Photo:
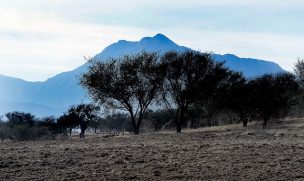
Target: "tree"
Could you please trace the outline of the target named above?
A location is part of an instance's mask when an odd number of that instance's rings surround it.
[[[304,59],[301,59],[299,58],[296,63],[294,69],[294,73],[298,82],[300,86],[301,92],[298,96],[297,100],[299,101],[298,104],[294,110],[294,113],[298,116],[303,116],[304,102]]]
[[[75,112],[79,121],[80,129],[81,129],[80,138],[84,138],[86,136],[84,135],[90,121],[92,120],[96,120],[98,117],[98,112],[100,109],[99,107],[95,106],[92,104],[81,104],[76,107],[72,108],[68,111]]]
[[[216,105],[222,109],[230,110],[231,111],[239,117],[240,121],[242,121],[244,127],[248,127],[247,126],[249,119],[250,112],[249,107],[249,102],[250,96],[249,94],[250,90],[248,86],[247,85],[247,81],[243,76],[241,73],[230,71],[229,75],[226,78],[220,89],[217,89],[216,94],[214,97],[216,97],[217,103]]]
[[[88,129],[89,128],[93,129],[94,133],[97,133],[97,130],[100,129],[100,125],[101,127],[100,122],[100,118],[98,119],[94,119],[89,121],[88,125]]]
[[[251,95],[248,93],[251,91],[249,86],[248,86],[247,82],[245,82],[235,86],[230,93],[228,97],[229,101],[229,109],[231,110],[238,115],[239,119],[243,124],[244,127],[247,127],[249,121],[252,114],[251,111],[251,104],[250,106]]]
[[[68,111],[67,113],[65,113],[57,119],[57,124],[59,128],[58,127],[60,133],[62,132],[66,134],[66,130],[68,129],[69,134],[71,137],[72,131],[72,130],[78,126],[79,124],[78,120],[75,114],[74,113],[70,114]]]
[[[99,111],[99,107],[95,106],[91,104],[82,104],[75,106],[75,105],[70,107],[68,111],[62,116],[58,119],[58,124],[65,128],[69,128],[69,132],[71,136],[71,133],[72,129],[78,127],[76,126],[80,126],[81,133],[80,134],[80,138],[84,138],[85,131],[87,128],[90,120],[94,120],[98,118],[97,112]]]
[[[175,52],[168,52],[162,57],[162,61],[166,66],[167,68],[164,86],[164,93],[163,97],[166,106],[175,114],[174,118],[177,132],[180,133],[183,125],[186,121],[185,117],[188,109],[196,103],[198,103],[206,108],[210,108],[213,103],[215,97],[214,93],[221,85],[229,80],[228,76],[232,77],[231,73],[228,69],[223,67],[223,62],[218,63],[213,61],[212,55],[209,53],[204,53],[191,51],[181,53]]]
[[[56,118],[52,116],[48,116],[50,117],[46,117],[40,118],[38,122],[37,121],[37,126],[43,128],[47,128],[51,133],[53,137],[57,134],[61,133],[60,132],[60,130],[57,123],[56,122]]]
[[[149,117],[154,127],[154,131],[162,131],[165,127],[170,126],[174,126],[172,115],[170,112],[172,110],[161,109],[163,110],[157,110],[150,113]]]
[[[9,127],[9,137],[10,139],[19,140],[34,140],[43,138],[44,139],[48,139],[53,138],[53,134],[52,136],[51,131],[48,126],[43,126],[42,122],[35,118],[35,116],[30,113],[19,112],[15,111],[16,112],[11,112],[6,114],[7,120],[9,120],[5,123],[7,127],[8,129]]]
[[[112,114],[105,117],[102,122],[102,125],[107,128],[114,134],[118,134],[122,131],[124,131],[129,128],[128,127],[130,123],[130,116],[128,114],[118,113],[114,113],[116,114]]]
[[[2,117],[0,117],[0,138],[2,143],[4,140],[9,138],[10,136],[10,131],[6,124],[3,122]]]
[[[245,84],[246,80],[241,73],[233,71],[224,66],[224,61],[219,63],[215,63],[213,67],[210,68],[210,72],[205,76],[204,80],[201,80],[199,84],[198,83],[199,90],[196,103],[202,109],[204,114],[203,116],[207,121],[207,125],[210,126],[218,125],[218,120],[212,121],[211,119],[217,114],[222,111],[227,110],[231,110],[235,105],[235,100],[238,99],[235,93],[241,87]]]
[[[295,76],[289,73],[281,73],[283,74],[271,75],[264,75],[248,82],[248,88],[249,92],[248,93],[250,98],[249,103],[249,108],[253,116],[257,119],[263,120],[263,127],[265,128],[269,120],[273,118],[281,118],[285,116],[289,112],[291,108],[296,102],[295,98],[298,93],[299,89],[298,85],[295,79]]]
[[[4,115],[6,116],[8,120],[8,124],[12,127],[12,126],[21,125],[25,125],[31,127],[33,127],[35,124],[35,116],[30,113],[28,113],[13,111],[15,112],[10,112]]]
[[[294,71],[295,75],[301,86],[303,89],[304,83],[304,59],[298,59],[297,63],[295,64]]]
[[[144,52],[134,55],[127,55],[119,58],[111,59],[105,62],[103,62],[96,60],[91,60],[90,63],[89,71],[81,76],[81,84],[87,89],[90,96],[98,103],[108,109],[117,109],[125,111],[129,113],[132,122],[134,134],[138,134],[143,117],[148,108],[156,97],[158,92],[162,86],[164,77],[165,69],[159,62],[159,57],[157,53],[149,53]]]

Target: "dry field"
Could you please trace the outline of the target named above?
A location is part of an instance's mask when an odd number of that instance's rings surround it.
[[[243,129],[240,125],[226,126],[195,130],[188,130],[181,134],[169,133],[154,134],[128,135],[111,137],[102,135],[96,136],[88,136],[84,141],[74,137],[66,140],[27,142],[10,142],[0,143],[0,180],[128,180],[265,180],[304,180],[304,120],[292,120],[276,126],[271,126],[266,130],[259,130],[255,124]]]

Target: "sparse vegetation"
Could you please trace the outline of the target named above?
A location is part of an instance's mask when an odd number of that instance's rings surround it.
[[[38,120],[40,119],[35,118],[35,116],[29,113],[19,112],[12,112],[6,114],[7,121],[0,124],[0,136],[2,140],[7,139],[22,141],[25,140],[49,139],[52,139],[54,135],[51,129],[44,124],[43,123],[45,122]]]
[[[169,52],[161,56],[156,53],[149,53],[143,52],[135,55],[122,57],[102,62],[97,60],[90,60],[89,71],[81,77],[81,83],[88,91],[93,100],[105,110],[119,111],[113,114],[101,115],[99,112],[100,108],[92,104],[83,104],[71,106],[68,111],[58,118],[51,117],[37,118],[30,113],[16,112],[6,113],[7,120],[0,123],[0,138],[2,142],[6,139],[18,140],[54,139],[59,135],[72,135],[73,129],[80,129],[80,137],[84,138],[85,131],[89,129],[96,133],[101,131],[116,134],[127,131],[131,131],[135,134],[150,129],[154,131],[161,131],[175,127],[176,131],[180,134],[182,127],[195,128],[242,122],[245,127],[251,121],[262,121],[264,128],[270,120],[278,120],[284,118],[293,110],[293,114],[302,105],[303,89],[303,60],[299,60],[295,66],[295,75],[288,73],[273,75],[265,75],[247,80],[240,73],[229,70],[222,62],[215,62],[210,54],[191,51],[181,53],[175,52]],[[140,128],[143,121],[145,125],[143,129]]]
[[[81,77],[81,84],[88,89],[89,94],[96,104],[83,104],[71,106],[60,118],[51,117],[37,118],[30,113],[18,112],[11,112],[0,118],[0,141],[0,150],[17,156],[12,157],[8,154],[0,154],[0,168],[5,171],[0,175],[0,179],[16,179],[20,172],[30,180],[36,178],[19,167],[28,167],[37,175],[41,174],[41,169],[45,169],[47,177],[38,179],[61,178],[61,173],[74,173],[65,179],[86,179],[88,175],[76,176],[74,172],[84,168],[92,171],[91,179],[141,180],[145,179],[166,180],[188,180],[217,179],[238,178],[245,180],[249,178],[263,179],[272,178],[281,179],[280,172],[288,169],[288,173],[284,172],[284,178],[292,179],[303,178],[303,164],[299,155],[303,154],[303,120],[289,120],[283,125],[278,121],[299,110],[303,104],[303,60],[299,60],[295,67],[295,75],[288,73],[268,75],[247,79],[240,73],[229,70],[222,62],[214,62],[211,54],[190,51],[182,53],[169,52],[161,56],[156,53],[145,53],[113,59],[103,62],[91,59],[89,71]],[[86,141],[79,141],[73,137],[72,131],[80,128],[80,138],[84,138],[86,133]],[[262,121],[263,128],[270,124],[274,129],[258,130],[262,127],[252,122],[257,122]],[[25,142],[23,147],[14,142],[26,140],[40,140],[35,142]],[[136,135],[142,132],[163,132],[135,136],[130,135],[131,131]],[[164,132],[173,130],[180,134],[183,128],[192,128],[184,131],[183,135]],[[55,140],[57,137],[69,135],[70,139]],[[54,168],[55,173],[46,172],[50,167]],[[99,105],[108,114],[101,114]],[[239,125],[232,124],[242,122],[246,129]],[[96,134],[87,135],[88,130]],[[98,135],[99,131],[109,135]],[[224,124],[231,124],[232,126],[219,126]],[[6,144],[6,139],[13,142]],[[48,142],[41,140],[54,139]],[[198,129],[213,126],[217,127]]]

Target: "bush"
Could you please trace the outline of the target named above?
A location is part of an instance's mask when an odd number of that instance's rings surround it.
[[[117,134],[122,131],[131,131],[132,129],[132,125],[130,117],[126,114],[120,113],[115,114],[109,115],[104,118],[99,120],[101,125],[101,126],[110,131],[114,133],[115,134]]]
[[[30,127],[26,125],[18,125],[10,129],[11,134],[10,137],[11,139],[19,141],[29,140],[48,139],[53,139],[54,137],[52,135],[51,131],[44,127]]]
[[[1,124],[0,127],[0,137],[2,143],[5,139],[10,139],[10,128],[3,124]]]
[[[172,112],[171,114],[169,110],[158,110],[151,113],[150,112],[149,119],[150,119],[153,126],[154,127],[154,131],[160,131],[165,128],[169,128],[167,127],[173,128],[175,126],[173,121],[173,117]]]

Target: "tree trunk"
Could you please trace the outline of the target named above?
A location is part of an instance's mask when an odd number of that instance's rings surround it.
[[[248,120],[245,120],[244,118],[243,123],[243,127],[247,127],[248,123]]]
[[[136,120],[135,119],[131,113],[131,118],[133,129],[133,131],[135,135],[138,134],[139,134],[139,130],[137,130]]]
[[[135,135],[138,135],[140,131],[139,132],[140,128],[140,124],[141,120],[140,119],[139,121],[140,117],[136,123],[136,119],[135,118],[131,116],[131,118],[133,126],[133,130]]]
[[[181,121],[177,121],[176,124],[176,129],[177,133],[181,133],[182,126]]]
[[[85,138],[85,129],[81,128],[80,138]]]
[[[184,112],[185,112],[182,108],[180,111],[180,115],[179,119],[177,119],[176,123],[176,127],[177,133],[181,133],[182,128],[182,124],[184,120]]]
[[[71,137],[72,132],[72,128],[69,128],[69,134]]]
[[[266,115],[264,116],[263,117],[263,128],[265,129],[267,125],[267,123],[270,119],[270,116]]]
[[[265,129],[267,125],[267,121],[269,120],[265,119],[263,121],[263,128]]]
[[[135,135],[139,135],[139,126],[137,125],[135,125],[134,129],[134,133]]]
[[[84,133],[80,133],[80,138],[85,138],[85,134]]]

